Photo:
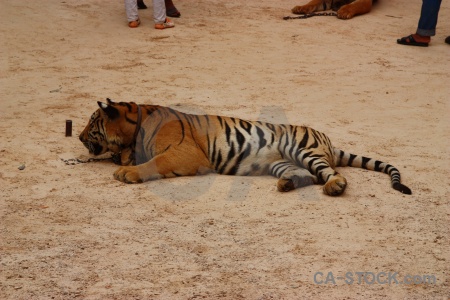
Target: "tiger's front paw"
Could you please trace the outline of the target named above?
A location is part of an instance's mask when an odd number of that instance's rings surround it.
[[[337,12],[337,17],[340,19],[350,19],[354,17],[355,16],[355,12],[354,11],[350,5],[348,5],[341,7]]]
[[[331,196],[336,196],[340,195],[344,192],[347,185],[347,182],[345,178],[339,175],[340,176],[335,176],[328,181],[326,183],[323,188],[324,193]]]
[[[296,6],[291,10],[293,14],[309,14],[315,11],[315,6],[305,5],[301,6]]]
[[[137,167],[131,166],[125,166],[118,168],[114,173],[114,177],[115,179],[125,183],[142,183],[143,181],[139,174],[138,169]]]

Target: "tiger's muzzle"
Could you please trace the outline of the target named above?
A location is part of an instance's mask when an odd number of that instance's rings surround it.
[[[80,141],[84,144],[83,145],[90,151],[88,152],[94,155],[98,155],[103,153],[103,146],[99,144],[88,140],[83,137],[81,133],[79,137]]]

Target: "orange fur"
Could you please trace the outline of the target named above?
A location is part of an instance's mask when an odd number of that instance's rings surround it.
[[[341,19],[350,19],[357,15],[361,15],[370,12],[374,1],[370,0],[353,0],[345,1],[333,0],[335,1],[327,0],[312,0],[304,5],[299,6],[295,6],[291,11],[295,14],[307,14],[315,12],[324,10],[333,9],[335,5],[340,6],[337,12],[337,17]]]
[[[87,126],[80,135],[80,139],[90,152],[96,155],[111,151],[115,162],[121,165],[114,173],[114,178],[125,183],[138,183],[146,181],[179,176],[189,176],[211,172],[229,175],[271,175],[279,178],[277,189],[282,192],[317,183],[324,183],[323,189],[326,194],[334,196],[342,194],[347,186],[347,180],[334,169],[338,166],[349,166],[363,168],[385,173],[390,175],[393,188],[403,193],[410,194],[410,189],[400,183],[400,173],[396,168],[386,163],[373,159],[348,153],[334,148],[326,135],[308,127],[284,124],[274,124],[222,116],[185,114],[167,107],[122,102],[116,103],[108,99],[108,104],[98,102],[100,108],[93,114]]]

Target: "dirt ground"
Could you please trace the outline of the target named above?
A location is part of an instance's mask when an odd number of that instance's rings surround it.
[[[395,40],[416,30],[421,1],[380,1],[369,14],[345,21],[330,16],[286,21],[281,18],[302,1],[249,0],[245,1],[175,0],[182,15],[174,29],[159,31],[153,29],[151,1],[146,0],[149,9],[140,13],[142,24],[138,29],[127,28],[123,1],[76,0],[16,1],[0,0],[0,180],[1,186],[0,299],[417,299],[446,299],[450,296],[449,239],[450,46],[443,41],[450,32],[450,4],[443,1],[436,35],[428,48],[398,46]],[[327,133],[338,148],[387,161],[400,169],[403,183],[412,189],[413,195],[404,195],[392,189],[387,175],[353,168],[339,168],[350,184],[343,196],[334,198],[324,195],[317,185],[283,194],[276,191],[276,178],[267,177],[196,176],[129,185],[113,180],[115,165],[107,161],[67,165],[62,161],[89,154],[77,137],[100,101],[108,97],[115,100],[164,105],[186,112],[217,114],[255,120],[306,125]],[[73,120],[73,137],[64,137],[66,119]],[[436,283],[426,281],[434,276]]]

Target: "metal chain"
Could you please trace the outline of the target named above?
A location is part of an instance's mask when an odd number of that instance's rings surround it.
[[[337,16],[337,13],[335,12],[326,12],[322,13],[316,13],[304,14],[300,16],[294,16],[296,17],[288,16],[283,17],[284,20],[297,19],[304,19],[316,16]]]
[[[80,158],[62,159],[61,157],[61,161],[62,161],[67,165],[76,165],[76,164],[92,162],[97,161],[109,160],[113,158],[114,157],[108,157],[104,158],[90,158],[84,159]]]

